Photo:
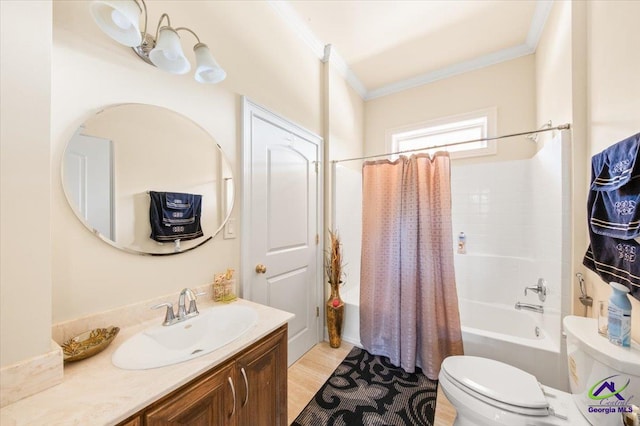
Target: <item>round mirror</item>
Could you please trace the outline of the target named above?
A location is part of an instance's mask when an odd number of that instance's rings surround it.
[[[173,111],[161,107],[142,104],[123,104],[109,107],[99,112],[80,126],[67,144],[62,161],[62,180],[66,197],[77,216],[90,231],[117,248],[140,254],[165,255],[181,253],[195,248],[210,240],[222,229],[232,209],[234,189],[231,168],[220,147],[206,131],[189,119]]]

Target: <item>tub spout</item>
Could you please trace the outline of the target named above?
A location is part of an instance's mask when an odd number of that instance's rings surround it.
[[[515,305],[515,309],[520,310],[522,309],[534,311],[535,312],[544,313],[544,307],[541,305],[530,304],[526,303],[522,303],[518,301]]]

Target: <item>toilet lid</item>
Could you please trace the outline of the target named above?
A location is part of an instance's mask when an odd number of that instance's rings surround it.
[[[470,356],[453,356],[445,359],[441,367],[450,378],[467,389],[496,401],[512,406],[533,409],[547,409],[549,405],[535,376],[507,364],[497,361],[485,358]]]

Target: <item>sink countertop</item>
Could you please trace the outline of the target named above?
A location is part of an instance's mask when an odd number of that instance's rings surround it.
[[[257,323],[246,333],[227,345],[203,356],[182,363],[146,370],[123,370],[112,365],[111,356],[120,344],[138,332],[162,322],[163,314],[151,321],[129,326],[123,326],[111,345],[100,353],[88,359],[66,364],[62,383],[0,409],[0,422],[3,426],[20,425],[38,426],[67,425],[112,425],[121,422],[149,405],[253,344],[293,318],[293,314],[245,300],[240,299],[233,304],[252,307],[258,314]],[[203,301],[199,306],[200,310],[223,304]]]

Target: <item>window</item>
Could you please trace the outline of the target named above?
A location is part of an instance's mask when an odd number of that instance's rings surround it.
[[[416,152],[424,152],[433,153],[439,150],[448,150],[451,154],[451,158],[461,158],[495,154],[496,150],[495,141],[479,141],[444,147],[425,150],[420,149],[426,147],[436,147],[448,144],[491,137],[495,135],[495,121],[496,109],[492,108],[461,115],[453,116],[392,130],[387,133],[387,139],[392,152],[412,150]]]

